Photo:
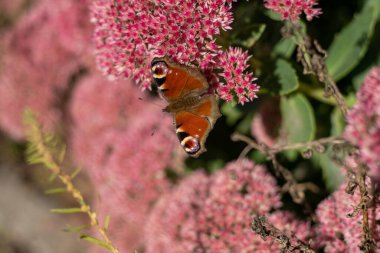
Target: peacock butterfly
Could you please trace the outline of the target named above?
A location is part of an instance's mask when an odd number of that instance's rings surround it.
[[[202,153],[206,151],[205,144],[206,138],[213,127],[216,121],[221,115],[218,106],[217,100],[214,95],[209,93],[209,85],[205,77],[199,70],[175,63],[171,61],[166,57],[154,58],[151,63],[151,69],[154,81],[155,81],[161,94],[170,104],[163,110],[173,114],[175,130],[181,145],[187,154],[193,157],[197,157]]]

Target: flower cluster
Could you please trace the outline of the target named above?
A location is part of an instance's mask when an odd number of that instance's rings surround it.
[[[317,234],[317,244],[324,247],[325,253],[357,253],[362,252],[359,247],[363,234],[362,226],[363,218],[360,211],[355,217],[348,217],[347,215],[353,212],[354,207],[360,202],[360,194],[357,190],[353,196],[346,193],[344,184],[333,194],[333,195],[319,204],[316,214],[318,219]],[[380,246],[380,227],[378,223],[380,219],[380,209],[379,204],[380,199],[378,195],[373,202],[374,205],[370,207],[368,211],[370,232],[375,240],[378,248]]]
[[[361,159],[369,166],[372,176],[380,180],[380,103],[380,68],[373,68],[366,77],[357,95],[357,102],[348,114],[348,125],[345,131],[345,137],[359,147]]]
[[[275,12],[279,13],[284,20],[290,20],[294,21],[299,19],[299,17],[302,13],[305,13],[307,20],[310,21],[315,17],[316,17],[322,13],[320,8],[314,8],[317,4],[316,0],[264,0],[265,4],[265,7]]]
[[[158,107],[154,106],[148,101],[139,99],[139,90],[128,80],[117,82],[108,82],[100,74],[92,73],[90,75],[80,80],[73,92],[72,100],[69,107],[72,125],[70,137],[70,149],[76,162],[84,167],[99,195],[99,200],[96,204],[98,213],[101,220],[107,215],[111,216],[110,227],[111,237],[123,252],[130,252],[141,246],[142,231],[148,215],[154,203],[160,195],[168,190],[170,184],[165,175],[165,170],[170,167],[174,150],[180,147],[173,131],[172,120],[170,116],[163,113]]]
[[[146,226],[146,248],[147,252],[232,252],[280,252],[279,246],[268,241],[263,241],[260,237],[255,237],[250,227],[252,215],[257,214],[267,214],[268,211],[281,205],[278,187],[273,177],[269,175],[264,167],[258,166],[247,160],[241,160],[230,163],[222,170],[210,176],[197,172],[183,181],[171,192],[166,194],[157,204],[152,213]],[[275,213],[269,215],[269,220],[281,229],[296,231],[304,240],[308,226],[304,223],[297,221],[293,216]]]
[[[243,52],[241,48],[229,48],[229,50],[221,55],[219,64],[223,67],[223,72],[219,75],[225,80],[225,84],[220,83],[218,87],[217,92],[221,98],[229,102],[233,100],[233,94],[235,93],[238,99],[238,102],[243,105],[257,97],[256,93],[259,87],[253,82],[257,79],[253,77],[252,73],[243,73],[248,67],[247,61],[251,58],[248,56],[248,52]]]
[[[254,83],[254,79],[251,73],[242,73],[247,68],[248,54],[236,49],[231,49],[227,52],[223,52],[215,42],[215,36],[220,33],[220,29],[225,30],[229,29],[233,19],[231,9],[233,0],[208,0],[204,1],[194,0],[183,1],[175,0],[166,1],[148,0],[139,1],[131,0],[95,0],[92,7],[93,21],[95,25],[95,36],[97,64],[104,74],[114,78],[123,77],[132,78],[144,88],[150,88],[152,81],[150,71],[150,62],[154,57],[167,56],[176,62],[198,68],[206,73],[217,72],[219,76],[215,75],[217,84],[222,81],[218,79],[224,79],[225,83],[217,91],[222,98],[228,101],[232,100],[232,94],[236,94],[242,104],[255,98],[258,87]]]
[[[0,74],[0,127],[16,139],[24,139],[24,133],[21,121],[23,110],[28,107],[37,112],[44,127],[51,129],[59,122],[62,116],[61,100],[73,75],[75,75],[83,62],[81,56],[87,55],[88,44],[91,40],[91,25],[89,19],[88,3],[83,0],[61,0],[57,1],[41,0],[32,7],[17,23],[14,27],[5,34],[1,42],[2,52]]]

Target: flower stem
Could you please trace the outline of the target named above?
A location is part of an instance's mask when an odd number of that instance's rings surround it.
[[[35,117],[31,112],[28,112],[28,121],[29,133],[28,138],[30,143],[33,147],[35,153],[34,156],[39,158],[33,163],[43,163],[47,169],[48,169],[59,178],[61,182],[65,185],[66,189],[78,203],[82,212],[87,214],[91,222],[91,226],[95,227],[99,232],[107,246],[110,251],[114,253],[118,253],[119,252],[112,242],[107,234],[105,229],[100,225],[98,220],[97,215],[85,201],[82,194],[78,189],[72,182],[72,177],[64,173],[60,164],[59,159],[53,153],[49,145],[46,137]]]

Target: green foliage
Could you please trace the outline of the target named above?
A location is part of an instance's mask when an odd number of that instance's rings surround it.
[[[88,241],[92,243],[100,246],[108,250],[112,250],[112,246],[109,244],[92,236],[86,235],[84,234],[80,236],[80,239],[83,239]]]
[[[342,30],[335,38],[328,51],[328,56],[326,62],[328,69],[334,80],[339,80],[348,74],[360,61],[364,55],[368,47],[371,38],[373,34],[375,25],[380,11],[380,1],[376,0],[367,0],[364,6],[360,13],[356,14],[353,20],[345,27]]]
[[[75,169],[73,173],[72,172],[70,176],[71,178],[72,179],[73,179],[80,173],[81,169],[82,168],[78,168],[76,169]]]
[[[80,238],[103,247],[114,253],[118,253],[118,251],[106,234],[105,228],[100,226],[97,218],[97,214],[91,211],[90,207],[85,201],[80,191],[74,185],[71,180],[77,176],[81,169],[77,169],[70,175],[66,174],[62,169],[63,163],[65,159],[65,147],[61,142],[58,137],[54,134],[44,132],[37,119],[37,116],[29,109],[27,109],[24,114],[23,120],[28,131],[28,147],[26,151],[27,156],[26,159],[31,164],[41,164],[45,166],[52,175],[51,179],[59,178],[61,182],[65,185],[65,188],[56,188],[45,191],[48,194],[53,194],[63,192],[68,192],[79,205],[79,207],[63,208],[51,209],[50,211],[54,213],[67,214],[83,213],[87,214],[91,222],[91,226],[95,227],[104,238],[101,240],[88,235],[82,235]],[[80,226],[79,227],[65,230],[79,232],[81,231],[86,227]],[[107,217],[105,221],[105,227],[108,227],[109,217]]]
[[[105,218],[104,224],[104,228],[107,230],[109,225],[110,220],[110,216],[108,214]]]
[[[346,125],[345,122],[344,118],[339,108],[335,108],[331,114],[331,135],[334,136],[340,136],[343,132]]]
[[[290,63],[280,58],[276,61],[276,68],[275,73],[277,76],[279,80],[279,82],[281,86],[280,91],[280,95],[286,95],[296,90],[299,86],[298,78],[296,72]]]
[[[321,168],[323,176],[324,181],[326,185],[327,191],[331,192],[335,191],[340,185],[343,181],[343,176],[342,172],[339,168],[334,162],[331,158],[332,153],[332,149],[328,149],[325,153],[319,154],[320,153],[315,153],[312,158],[312,160],[314,164]]]
[[[42,129],[37,120],[37,118],[34,114],[30,109],[26,109],[23,116],[23,121],[25,126],[27,126],[28,144],[26,152],[26,159],[29,164],[42,164],[53,171],[53,175],[57,175],[59,170],[56,163],[61,163],[64,159],[66,150],[64,145],[62,145],[58,137],[52,133],[47,133],[42,131]]]
[[[61,208],[59,209],[51,209],[50,211],[54,213],[68,214],[77,213],[81,213],[83,212],[81,208]]]
[[[282,38],[275,46],[273,50],[272,55],[273,57],[278,56],[285,57],[283,58],[288,58],[293,54],[295,49],[296,49],[296,45],[293,39],[289,38]]]
[[[45,191],[45,194],[53,194],[62,193],[66,193],[67,191],[67,189],[66,188],[58,187],[60,188],[56,188],[50,189]]]
[[[236,130],[241,133],[246,134],[250,134],[252,125],[253,113],[249,112],[250,113],[246,113],[245,116],[236,127]]]
[[[226,117],[226,121],[228,125],[234,125],[243,115],[243,114],[236,106],[236,104],[230,103],[224,103],[221,108],[221,110],[222,114]]]
[[[266,28],[266,24],[256,24],[249,26],[245,26],[244,29],[240,30],[238,34],[233,34],[232,39],[235,42],[233,43],[246,48],[250,48],[259,40]]]
[[[316,125],[314,113],[313,109],[310,104],[308,100],[302,94],[298,93],[294,95],[281,97],[281,102],[280,104],[283,123],[283,127],[286,133],[288,143],[292,143],[305,142],[313,140],[315,136],[316,129]]]

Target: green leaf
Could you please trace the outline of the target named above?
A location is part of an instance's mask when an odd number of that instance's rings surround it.
[[[333,161],[330,157],[331,153],[331,148],[328,148],[325,153],[317,153],[316,151],[312,157],[312,160],[317,166],[321,168],[323,176],[327,189],[331,192],[335,191],[339,186],[342,182],[344,178],[339,168]]]
[[[108,214],[105,218],[104,225],[104,229],[106,229],[107,231],[109,224],[110,220],[110,216]]]
[[[67,192],[67,189],[65,188],[54,188],[52,189],[47,190],[46,189],[45,194],[52,194],[63,193]]]
[[[59,154],[58,155],[58,160],[61,164],[62,163],[65,157],[66,152],[66,148],[64,145],[61,149]]]
[[[224,163],[222,159],[214,159],[216,160],[211,160],[207,162],[207,170],[208,172],[212,172],[217,171],[224,167],[225,164]]]
[[[279,13],[269,10],[267,10],[264,12],[266,16],[267,16],[273,20],[278,21],[282,21],[282,17]]]
[[[50,211],[54,213],[62,213],[66,214],[71,213],[80,213],[82,212],[81,208],[64,208],[60,209],[51,209]]]
[[[113,249],[112,248],[112,246],[105,242],[94,237],[87,235],[81,235],[80,239],[83,239],[88,241],[92,243],[100,246],[109,250]]]
[[[76,170],[75,168],[75,171],[70,175],[71,179],[73,179],[78,175],[81,170],[81,169],[79,166]]]
[[[373,33],[380,7],[379,0],[367,0],[361,12],[355,15],[354,19],[335,37],[333,42],[328,50],[328,56],[326,62],[328,70],[335,81],[339,80],[349,73],[360,61],[366,52]]]
[[[48,179],[47,181],[51,183],[52,182],[56,180],[54,179],[56,179],[58,175],[56,174],[51,174]]]
[[[287,135],[287,139],[289,143],[305,142],[313,140],[315,136],[316,126],[314,112],[309,102],[302,94],[299,93],[288,97],[282,97],[280,105],[283,121],[282,126],[285,131]]]
[[[298,158],[299,154],[300,153],[295,150],[287,150],[283,152],[283,154],[289,161],[293,162]]]
[[[290,93],[296,90],[299,86],[298,78],[296,74],[296,72],[293,68],[291,64],[286,61],[282,59],[278,59],[276,63],[276,68],[275,73],[279,80],[279,82],[281,86],[280,91],[280,95],[285,95]]]
[[[331,127],[332,125],[331,131],[331,135],[334,136],[339,136],[343,133],[346,123],[345,125],[345,120],[342,114],[340,109],[337,106],[333,111],[331,115]]]
[[[295,41],[291,38],[282,38],[275,46],[273,49],[272,53],[272,57],[281,56],[285,58],[289,58],[293,53],[296,47],[296,45]]]
[[[301,82],[299,86],[299,91],[300,91],[304,94],[317,100],[324,103],[334,106],[336,105],[336,101],[331,97],[327,98],[325,96],[325,91],[323,88],[317,87],[317,86],[304,83]]]
[[[252,125],[252,121],[254,114],[252,113],[248,113],[239,123],[236,128],[236,131],[243,134],[250,134]]]
[[[234,35],[235,38],[233,40],[234,44],[237,44],[242,46],[246,48],[250,48],[259,40],[266,28],[266,24],[253,24],[246,27],[239,31],[239,33]]]
[[[234,124],[242,117],[243,113],[237,108],[236,104],[232,103],[224,103],[221,108],[222,114],[226,117],[226,121],[228,125],[232,125]]]
[[[254,150],[253,151],[250,156],[251,159],[255,161],[256,164],[265,163],[267,161],[267,157],[262,153],[260,151]]]

